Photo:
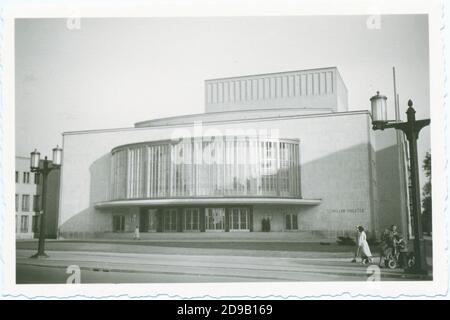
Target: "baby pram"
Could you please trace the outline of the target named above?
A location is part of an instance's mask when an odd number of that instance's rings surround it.
[[[407,243],[405,239],[397,235],[396,235],[391,239],[383,239],[381,250],[380,265],[381,266],[384,259],[384,266],[391,269],[394,269],[398,267],[406,269],[414,267],[415,259],[413,253],[408,251]]]

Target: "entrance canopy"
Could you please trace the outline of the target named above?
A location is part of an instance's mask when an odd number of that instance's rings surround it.
[[[318,199],[282,198],[261,198],[241,197],[225,198],[223,197],[213,198],[207,197],[209,198],[187,198],[153,199],[116,200],[96,203],[95,207],[99,209],[106,208],[131,207],[150,206],[179,205],[233,205],[237,204],[242,205],[255,205],[259,204],[276,205],[303,205],[310,206],[319,205],[322,201]]]

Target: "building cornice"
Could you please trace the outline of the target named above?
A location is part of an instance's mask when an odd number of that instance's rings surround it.
[[[370,116],[370,112],[367,110],[358,110],[356,111],[337,112],[331,113],[323,113],[303,115],[299,115],[293,116],[294,115],[280,116],[273,116],[265,118],[241,119],[232,120],[210,121],[203,121],[202,124],[214,124],[239,123],[258,122],[283,120],[300,119],[312,118],[331,117],[345,116],[360,115],[364,114]],[[63,132],[62,135],[65,136],[73,135],[90,134],[97,134],[113,132],[130,131],[149,130],[157,128],[166,128],[189,127],[193,126],[195,122],[190,123],[177,124],[165,125],[156,125],[149,127],[130,127],[122,128],[100,129],[73,131]]]
[[[204,206],[211,205],[259,205],[257,204],[266,205],[291,205],[314,206],[321,204],[322,200],[318,199],[285,198],[259,197],[208,197],[204,198],[172,198],[150,199],[115,200],[96,203],[94,206],[98,209],[132,207],[154,206],[181,205],[200,205]]]
[[[231,76],[215,78],[208,79],[204,80],[206,82],[219,80],[236,79],[242,79],[255,77],[259,76],[263,77],[267,76],[282,75],[295,73],[302,72],[323,71],[324,70],[334,70],[338,72],[339,73],[338,69],[335,65],[331,67],[325,67],[306,69],[291,70],[278,72],[274,72],[257,74],[244,75],[236,76]]]

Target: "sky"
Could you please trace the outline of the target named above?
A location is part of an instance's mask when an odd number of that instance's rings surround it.
[[[382,15],[378,25],[368,24],[369,16],[324,16],[157,18],[81,18],[79,23],[62,19],[17,19],[15,27],[16,103],[16,155],[27,156],[36,148],[44,155],[51,156],[51,149],[62,142],[62,132],[95,129],[133,127],[135,122],[164,117],[204,112],[204,79],[336,66],[348,88],[349,110],[370,110],[370,98],[378,91],[387,96],[390,119],[394,117],[392,66],[396,68],[401,115],[406,120],[407,99],[413,100],[417,118],[429,118],[429,80],[428,23],[426,15]],[[419,139],[419,158],[423,159],[430,146],[429,128],[424,128]]]

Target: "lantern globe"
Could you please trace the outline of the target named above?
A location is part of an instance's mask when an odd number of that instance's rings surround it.
[[[39,168],[40,158],[40,152],[39,152],[35,149],[34,151],[30,153],[30,166],[31,170],[36,170]]]
[[[372,123],[375,124],[379,124],[388,122],[387,115],[387,97],[377,92],[378,93],[374,96],[370,98],[371,103]]]
[[[53,165],[60,166],[62,162],[62,147],[61,149],[58,145],[54,148],[53,149]]]

